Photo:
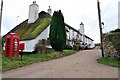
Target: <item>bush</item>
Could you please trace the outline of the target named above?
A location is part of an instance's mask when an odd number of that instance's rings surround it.
[[[115,49],[113,52],[115,53],[109,52],[110,50],[107,51],[107,55],[108,53],[111,58],[111,55],[113,59],[114,58],[118,60],[120,60],[120,31],[119,33],[120,29],[115,29],[117,30],[110,31],[110,33],[108,33],[104,34],[105,38],[102,39],[106,41],[105,42],[104,44],[108,42],[109,42],[107,49],[111,48],[112,50],[112,48],[111,45],[113,45],[113,46]],[[110,46],[110,42],[111,44]]]
[[[80,49],[80,45],[75,44],[74,46],[73,44],[73,50],[77,50],[78,52]]]
[[[37,44],[36,44],[34,48],[36,50],[33,50],[37,53],[47,53],[48,52],[46,47],[47,45],[47,43],[48,41],[44,39],[40,40],[39,40]]]
[[[66,45],[65,49],[72,49],[72,46],[68,45]]]
[[[109,41],[112,42],[112,43],[117,51],[118,51],[118,55],[120,56],[120,33],[116,32],[114,33],[112,33],[108,35]]]
[[[120,32],[120,29],[117,29],[109,32],[113,33],[116,32]]]

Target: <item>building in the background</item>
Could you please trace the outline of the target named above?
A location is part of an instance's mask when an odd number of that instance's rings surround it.
[[[75,43],[80,43],[82,35],[79,31],[69,25],[65,23],[66,28],[67,32],[66,31],[67,37],[67,44],[73,47],[73,45],[77,44]]]
[[[77,30],[69,25],[68,24],[64,24],[66,25],[67,33],[67,44],[72,46],[76,44],[80,44],[82,46],[86,47],[87,46],[89,48],[93,48],[94,46],[93,40],[94,42],[94,40],[89,37],[85,35],[84,30],[84,25],[81,21],[80,28],[81,29]]]
[[[33,23],[38,19],[38,15],[39,7],[36,3],[36,1],[33,1],[33,5],[32,3],[29,7],[29,12],[28,23]]]

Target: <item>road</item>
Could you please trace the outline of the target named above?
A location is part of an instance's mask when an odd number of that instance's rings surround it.
[[[72,55],[58,59],[53,60],[45,62],[41,62],[33,64],[20,68],[8,71],[3,73],[3,78],[118,78],[118,68],[110,67],[106,65],[104,65],[97,63],[96,59],[100,57],[101,57],[101,53],[100,50],[87,50],[85,51],[80,51]]]

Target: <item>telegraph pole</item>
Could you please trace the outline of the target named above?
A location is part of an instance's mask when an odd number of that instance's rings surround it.
[[[2,50],[2,39],[1,32],[1,28],[2,18],[2,14],[3,4],[3,0],[1,0],[1,4],[0,17],[0,53]]]
[[[3,0],[1,0],[1,5],[0,16],[0,38],[1,36],[1,28],[2,18],[2,14],[3,4]]]
[[[103,39],[102,41],[103,37],[102,30],[101,17],[100,7],[100,3],[99,0],[97,0],[98,13],[99,25],[100,30],[100,34],[101,46],[100,45],[102,53],[102,57],[104,57],[103,48]]]

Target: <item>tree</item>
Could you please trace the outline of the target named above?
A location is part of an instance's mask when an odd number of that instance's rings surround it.
[[[64,20],[63,13],[62,15],[61,10],[57,11],[54,11],[52,19],[50,28],[50,32],[49,37],[50,37],[50,41],[52,48],[58,51],[63,51],[63,50],[66,45],[66,32]]]

